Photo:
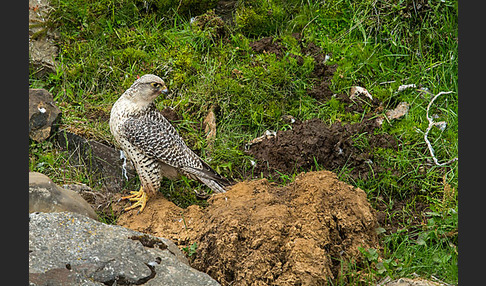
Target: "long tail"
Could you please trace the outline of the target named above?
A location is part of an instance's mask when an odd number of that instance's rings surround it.
[[[200,181],[213,190],[214,193],[222,193],[226,192],[226,188],[228,187],[221,184],[220,183],[220,182],[213,180],[209,180],[205,178],[199,178]]]
[[[235,183],[234,181],[226,178],[222,176],[209,166],[208,164],[201,160],[203,164],[203,169],[198,169],[189,167],[183,168],[186,173],[192,178],[200,181],[213,190],[214,193],[224,193],[229,187]]]

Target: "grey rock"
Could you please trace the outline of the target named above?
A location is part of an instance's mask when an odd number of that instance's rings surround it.
[[[97,220],[97,215],[89,203],[84,200],[80,195],[71,190],[62,188],[55,184],[49,177],[37,172],[29,172],[29,213],[36,212],[61,212],[66,211],[78,213],[92,218]]]
[[[63,213],[30,213],[29,218],[29,280],[32,285],[115,285],[149,285],[220,285],[208,275],[190,267],[181,251],[169,240],[145,234],[118,226],[105,224],[75,213],[61,212]]]
[[[130,160],[126,160],[126,166],[123,167],[124,161],[120,156],[120,152],[114,148],[94,140],[88,140],[78,135],[61,129],[57,134],[56,141],[60,148],[69,152],[69,164],[82,168],[86,168],[89,173],[93,176],[93,181],[99,182],[99,186],[89,186],[110,193],[119,193],[125,188],[130,188],[135,190],[136,186],[134,179],[136,176],[136,172]],[[123,168],[125,169],[128,180],[125,178]]]
[[[36,40],[29,40],[29,61],[30,67],[33,73],[39,78],[45,77],[48,73],[52,73],[56,71],[55,62],[54,60],[58,53],[58,49],[50,40],[43,38]]]
[[[49,137],[57,126],[56,124],[59,122],[61,113],[60,109],[54,104],[52,95],[47,90],[41,89],[29,89],[29,134],[30,138],[38,142],[43,141]]]
[[[73,191],[80,195],[84,199],[96,210],[103,209],[103,206],[110,203],[110,199],[106,193],[101,192],[98,190],[94,190],[85,184],[78,183],[76,184],[66,184],[62,185],[62,188],[68,189]]]
[[[432,281],[418,277],[411,279],[413,278],[399,278],[392,281],[390,277],[387,276],[383,281],[379,282],[376,286],[449,286],[452,284],[448,284],[437,279],[438,280],[437,282],[433,281]]]
[[[56,64],[55,59],[58,54],[58,48],[55,43],[55,41],[58,37],[58,33],[48,28],[47,21],[48,21],[49,13],[53,9],[48,0],[29,0],[29,67],[33,76],[40,78],[48,74],[56,71]]]
[[[29,281],[31,286],[63,286],[78,285],[91,286],[106,285],[98,282],[91,281],[77,272],[70,270],[66,268],[58,268],[47,271],[44,273],[29,273]]]

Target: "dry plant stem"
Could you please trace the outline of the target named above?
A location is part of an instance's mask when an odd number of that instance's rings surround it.
[[[426,117],[429,123],[429,124],[424,134],[424,139],[427,145],[431,155],[435,164],[439,166],[443,166],[451,163],[459,159],[456,157],[448,161],[440,164],[434,154],[434,150],[427,136],[432,127],[439,124],[439,123],[434,122],[432,118],[429,115],[429,111],[432,104],[438,96],[442,95],[443,94],[448,94],[453,92],[454,91],[450,91],[446,92],[441,92],[434,96],[430,102],[427,107],[426,113]]]

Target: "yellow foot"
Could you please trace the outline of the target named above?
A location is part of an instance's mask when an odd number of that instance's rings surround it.
[[[135,208],[139,206],[141,207],[139,211],[139,213],[141,213],[145,207],[147,200],[147,196],[142,187],[141,187],[139,191],[132,191],[130,192],[132,195],[122,197],[121,200],[128,199],[131,201],[135,201],[135,203],[129,207],[128,207],[123,210],[127,211]]]

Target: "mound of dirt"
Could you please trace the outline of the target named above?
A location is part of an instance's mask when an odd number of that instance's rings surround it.
[[[377,223],[364,191],[339,181],[334,173],[326,171],[299,174],[293,183],[283,187],[270,183],[266,179],[241,182],[235,185],[227,193],[214,195],[210,200],[208,208],[202,209],[196,205],[183,210],[161,196],[151,199],[143,213],[130,212],[122,214],[117,224],[139,231],[171,239],[182,248],[197,243],[197,253],[190,257],[192,266],[207,273],[223,285],[325,285],[330,280],[337,278],[341,270],[346,268],[346,264],[341,261],[353,261],[360,264],[361,256],[358,247],[379,248],[378,238],[375,232]]]
[[[319,119],[312,119],[304,122],[296,122],[291,130],[278,131],[276,137],[266,138],[259,142],[251,145],[248,151],[258,161],[253,173],[258,174],[263,173],[264,177],[270,176],[279,177],[279,173],[290,174],[301,171],[307,171],[315,168],[316,162],[328,170],[337,170],[347,165],[351,169],[350,176],[355,179],[359,177],[366,179],[371,170],[376,173],[381,171],[381,166],[373,162],[374,156],[371,149],[378,147],[385,148],[396,148],[397,144],[393,137],[387,134],[374,134],[374,130],[378,127],[376,121],[368,120],[353,124],[343,124],[336,122],[329,126]],[[369,146],[360,146],[360,140],[359,136],[364,136],[368,140]]]

